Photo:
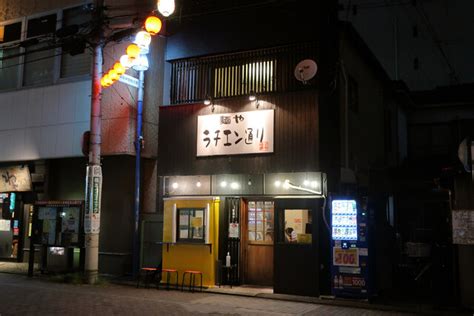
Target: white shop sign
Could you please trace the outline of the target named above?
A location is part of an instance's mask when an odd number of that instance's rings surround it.
[[[274,123],[274,110],[259,110],[254,111],[235,113],[229,113],[206,115],[198,116],[197,133],[197,156],[234,155],[242,154],[273,153]]]

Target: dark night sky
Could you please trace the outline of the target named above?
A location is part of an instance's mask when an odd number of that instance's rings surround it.
[[[404,80],[411,89],[416,90],[432,89],[436,87],[459,83],[474,83],[474,1],[468,0],[339,0],[344,7],[340,12],[340,19],[352,22],[362,37],[370,47],[392,79],[397,79],[396,74],[398,69],[398,79]],[[418,69],[415,69],[416,58],[418,62]]]

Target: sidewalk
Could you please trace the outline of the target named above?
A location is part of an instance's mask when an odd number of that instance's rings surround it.
[[[472,311],[461,311],[454,309],[448,309],[442,310],[438,309],[434,309],[431,305],[418,303],[414,304],[404,303],[399,302],[391,304],[385,304],[375,303],[364,300],[347,299],[330,297],[313,297],[294,295],[273,293],[273,289],[263,287],[241,286],[232,286],[226,285],[219,287],[217,286],[213,287],[203,288],[203,292],[210,293],[230,295],[246,297],[251,297],[293,302],[308,303],[323,305],[329,305],[343,307],[367,309],[383,311],[398,312],[414,314],[433,315],[473,315]],[[136,281],[128,277],[118,278],[103,276],[112,283],[131,286],[136,286]],[[150,289],[155,289],[155,285],[150,285]],[[165,290],[165,286],[159,288]],[[171,291],[175,291],[173,288]]]
[[[329,305],[341,307],[356,308],[384,311],[431,315],[473,315],[473,311],[462,311],[454,309],[435,309],[431,305],[418,302],[409,303],[404,301],[392,302],[369,302],[365,300],[344,299],[331,297],[312,297],[274,293],[272,288],[245,286],[233,286],[231,289],[229,285],[217,286],[203,289],[203,292],[244,297],[250,297],[292,302],[307,303],[322,305]],[[0,265],[0,273],[16,274],[26,276],[28,267],[26,263],[2,262]],[[112,284],[124,285],[135,288],[137,281],[130,276],[119,277],[107,275],[100,275],[102,280]],[[49,275],[40,275],[40,279],[55,281],[57,282],[62,274],[57,275],[53,274]],[[150,289],[155,287],[150,285]]]

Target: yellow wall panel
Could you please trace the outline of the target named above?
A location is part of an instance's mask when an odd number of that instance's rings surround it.
[[[210,286],[215,285],[215,267],[218,256],[219,208],[219,199],[211,199],[207,200],[165,200],[164,205],[163,242],[165,243],[162,250],[163,254],[163,267],[168,268],[177,269],[179,273],[179,284],[181,284],[183,272],[186,270],[198,270],[203,272],[203,285]],[[209,222],[209,239],[210,245],[204,244],[176,243],[172,243],[173,227],[173,219],[173,209],[176,204],[176,209],[185,208],[207,208],[208,203],[209,205]],[[189,277],[186,277],[186,283],[188,283]],[[198,284],[201,279],[197,278]]]

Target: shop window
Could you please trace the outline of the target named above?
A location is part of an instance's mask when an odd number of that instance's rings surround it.
[[[274,220],[274,203],[271,201],[249,201],[248,206],[248,241],[254,241],[268,243],[272,243],[274,236],[274,230],[273,226]]]
[[[6,25],[1,25],[0,28],[0,44],[3,44],[12,42],[17,41],[21,39],[21,29],[22,23],[20,22],[15,22],[17,23],[13,23]]]
[[[0,90],[13,89],[17,87],[18,81],[18,66],[20,62],[20,56],[19,58],[20,49],[16,47],[14,48],[0,48]],[[2,44],[11,43],[7,46],[10,46],[15,42],[21,40],[21,32],[22,22],[16,22],[4,25],[0,25],[0,45]]]
[[[186,242],[205,243],[205,209],[188,209],[178,209],[177,212],[177,242]]]
[[[18,66],[20,62],[20,56],[19,58],[20,48],[10,48],[8,49],[0,49],[0,90],[4,90],[13,89],[17,88],[19,75]]]
[[[312,243],[312,220],[311,211],[306,209],[284,209],[284,242],[289,243],[293,243],[308,244]]]
[[[44,41],[37,44],[31,45],[26,48],[25,62],[24,67],[24,75],[23,82],[25,86],[52,83],[54,78],[54,60],[55,50],[48,41]],[[29,39],[49,34],[55,32],[56,26],[56,14],[53,14],[28,20],[28,24],[26,37]]]
[[[86,75],[90,74],[91,68],[92,57],[88,49],[81,53],[76,54],[74,51],[74,45],[70,45],[69,51],[63,51],[61,62],[60,78],[65,78],[82,75]],[[76,25],[80,26],[89,23],[90,23],[91,17],[90,13],[85,10],[83,6],[80,6],[69,9],[63,11],[62,27]],[[75,43],[79,46],[81,45],[76,38],[72,38],[74,44]]]
[[[56,29],[56,14],[53,14],[44,16],[28,20],[27,35],[28,38],[44,35],[50,33],[54,33]]]

